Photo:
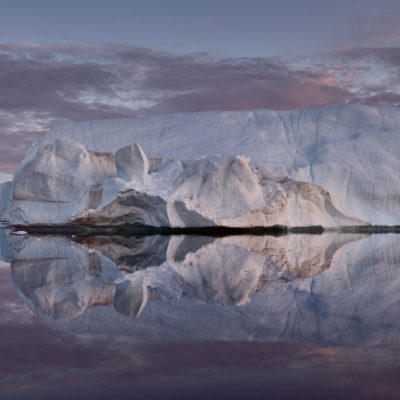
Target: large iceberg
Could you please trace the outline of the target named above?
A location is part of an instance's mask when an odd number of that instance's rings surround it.
[[[55,142],[39,147],[33,158],[26,162],[16,175],[11,192],[11,223],[16,224],[59,224],[74,223],[96,225],[111,225],[134,224],[159,227],[195,227],[220,226],[241,227],[283,225],[288,226],[321,224],[325,226],[356,225],[362,222],[346,216],[336,209],[328,192],[322,188],[308,183],[295,181],[287,177],[276,177],[262,169],[251,165],[249,158],[241,155],[229,156],[208,156],[186,159],[166,159],[148,158],[139,145],[133,143],[112,153],[88,151],[83,144],[71,139],[56,139]]]
[[[291,226],[320,224],[325,226],[358,225],[363,221],[374,224],[400,224],[400,107],[373,107],[361,105],[342,105],[310,110],[272,111],[267,110],[193,113],[136,118],[59,124],[32,146],[15,175],[13,183],[0,190],[3,217],[15,224],[82,222],[105,223],[137,222],[158,226],[205,226],[216,225],[245,226],[282,224]],[[6,197],[11,195],[11,208]]]
[[[0,224],[7,221],[9,217],[9,213],[10,209],[9,209],[11,197],[11,188],[13,176],[9,174],[0,172]]]

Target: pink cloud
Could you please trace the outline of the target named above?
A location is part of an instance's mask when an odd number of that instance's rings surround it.
[[[322,56],[312,65],[298,66],[277,58],[219,58],[203,53],[183,55],[115,43],[88,47],[56,44],[45,46],[28,43],[0,43],[0,157],[2,164],[0,168],[13,170],[20,161],[28,145],[47,130],[52,123],[59,121],[128,117],[165,113],[214,110],[269,109],[284,110],[296,108],[311,108],[354,101],[372,104],[391,104],[398,101],[398,93],[391,86],[381,93],[371,89],[363,77],[370,64],[379,59],[385,71],[390,71],[391,83],[397,76],[394,71],[400,59],[399,48],[346,49]],[[355,71],[359,73],[357,82],[353,79]]]

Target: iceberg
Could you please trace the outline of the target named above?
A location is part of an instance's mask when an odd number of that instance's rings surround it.
[[[9,217],[10,210],[11,188],[13,176],[9,174],[0,172],[0,224],[8,221]]]
[[[58,124],[45,136],[33,145],[17,170],[11,187],[0,189],[3,218],[14,224],[60,224],[75,221],[103,224],[138,223],[159,226],[248,226],[281,224],[291,226],[319,224],[328,227],[363,224],[400,225],[400,140],[400,108],[387,106],[374,107],[354,104],[307,110],[275,111],[266,110],[190,113],[147,117]]]
[[[263,169],[253,166],[249,158],[241,155],[229,156],[208,156],[186,159],[149,159],[138,144],[131,144],[119,149],[115,153],[90,151],[82,144],[72,139],[56,139],[54,143],[47,144],[39,148],[33,158],[25,163],[15,176],[11,192],[11,222],[15,225],[46,224],[61,224],[112,225],[137,224],[156,227],[205,227],[216,226],[241,227],[283,225],[287,226],[306,225],[322,225],[330,227],[362,224],[362,221],[345,216],[334,206],[330,193],[318,186],[284,177],[275,177]]]
[[[12,181],[13,177],[11,174],[0,172],[0,184],[1,184]]]

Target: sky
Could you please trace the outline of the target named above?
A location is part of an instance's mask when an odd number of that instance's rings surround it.
[[[62,121],[131,117],[169,113],[217,110],[266,109],[282,110],[323,107],[333,104],[358,103],[373,105],[395,105],[400,103],[400,0],[213,0],[192,1],[174,0],[137,1],[133,0],[71,0],[67,2],[58,0],[0,0],[0,171],[13,173],[29,146],[48,131],[52,124]]]

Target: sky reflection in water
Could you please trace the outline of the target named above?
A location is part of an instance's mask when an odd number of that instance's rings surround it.
[[[3,231],[1,245],[2,265],[0,269],[0,355],[0,396],[6,399],[67,397],[86,398],[173,398],[266,398],[306,398],[323,396],[327,398],[398,398],[400,363],[400,336],[398,283],[400,276],[398,235],[363,237],[348,235],[261,237],[198,238],[157,236],[142,238],[101,237],[91,238],[40,237],[8,235]]]

